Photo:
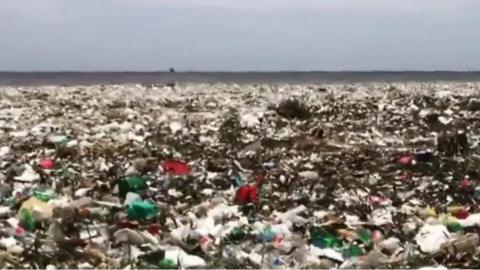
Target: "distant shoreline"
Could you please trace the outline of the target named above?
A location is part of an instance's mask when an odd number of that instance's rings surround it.
[[[79,72],[64,71],[66,72],[0,72],[0,85],[7,86],[23,86],[62,85],[69,86],[76,85],[141,84],[147,85],[154,84],[181,83],[226,83],[249,84],[255,83],[278,84],[284,83],[297,84],[347,83],[384,82],[455,82],[480,82],[480,71],[467,71],[463,72],[451,71],[352,71],[330,72],[313,71],[309,72],[293,72],[289,71],[273,72],[151,72]]]

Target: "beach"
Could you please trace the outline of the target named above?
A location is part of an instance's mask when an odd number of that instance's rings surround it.
[[[59,268],[83,268],[157,267],[160,260],[170,267],[299,268],[366,268],[442,266],[475,268],[480,266],[475,258],[480,220],[479,165],[480,83],[474,81],[400,82],[346,83],[182,83],[170,84],[160,83],[100,85],[29,85],[0,87],[0,176],[2,180],[2,204],[5,214],[0,242],[11,259],[2,261],[2,267],[13,266],[18,268],[54,265]],[[29,208],[35,220],[30,228],[25,227],[25,214],[18,208],[39,189],[53,195],[38,208]],[[141,191],[129,189],[122,195],[119,185],[133,176],[145,177],[145,185]],[[132,205],[141,201],[156,209],[153,215],[131,214]],[[36,239],[43,243],[34,254],[28,248]],[[65,214],[67,208],[76,213],[75,217]],[[77,204],[81,198],[91,198],[87,203]],[[30,255],[23,263],[17,258]],[[18,226],[25,229],[19,236]]]

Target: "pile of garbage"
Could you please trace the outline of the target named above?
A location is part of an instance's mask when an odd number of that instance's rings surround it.
[[[44,86],[40,87],[0,87],[0,267],[5,268],[82,268],[86,269],[151,268],[401,268],[437,267],[479,268],[480,198],[480,157],[478,147],[480,131],[480,83],[370,83],[366,84],[312,85],[119,85],[79,87]]]

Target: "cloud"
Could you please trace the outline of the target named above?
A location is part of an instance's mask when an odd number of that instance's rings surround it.
[[[270,9],[291,9],[295,10],[302,9],[304,10],[313,8],[331,11],[388,12],[404,12],[415,11],[432,12],[439,11],[444,12],[450,10],[462,9],[466,6],[471,5],[476,5],[480,1],[472,0],[458,0],[454,1],[448,0],[424,0],[420,1],[416,0],[135,0],[139,5],[147,3],[153,6],[159,6],[166,5],[174,7],[196,7],[211,8],[261,10]]]
[[[321,12],[338,12],[381,13],[397,13],[420,12],[428,14],[453,12],[470,7],[480,7],[480,1],[474,0],[402,0],[99,0],[33,0],[11,1],[6,0],[0,6],[0,12],[7,12],[11,14],[16,14],[22,17],[56,20],[71,16],[78,12],[97,9],[107,13],[112,9],[123,7],[126,14],[131,10],[177,8],[206,8],[250,11],[254,12],[261,10],[265,11],[286,10],[293,12],[300,10],[309,10]]]
[[[24,19],[29,20],[56,21],[64,19],[68,15],[67,11],[69,6],[68,1],[48,0],[23,0],[21,1],[2,1],[2,4],[0,6],[0,17],[2,13],[18,16],[18,20]],[[0,21],[1,23],[1,16]]]
[[[7,0],[0,3],[0,33],[2,33],[0,69],[33,70],[58,69],[81,70],[138,70],[161,69],[174,65],[180,69],[214,70],[319,69],[441,69],[478,67],[479,54],[475,45],[480,42],[480,38],[474,34],[480,19],[476,12],[480,6],[479,0],[248,0],[25,0],[19,1]]]

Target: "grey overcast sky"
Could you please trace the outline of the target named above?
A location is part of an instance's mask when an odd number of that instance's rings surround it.
[[[228,71],[297,70],[480,70],[480,0],[0,0],[0,71],[56,71],[67,70],[90,71],[108,70],[115,71],[139,71],[162,70],[172,67],[178,70]]]

